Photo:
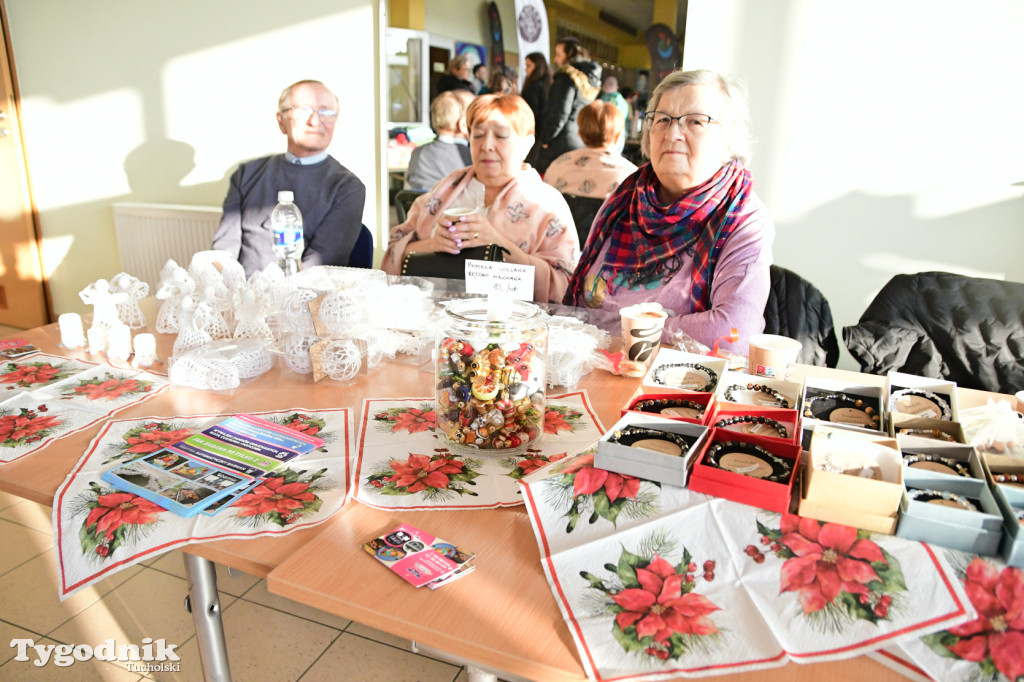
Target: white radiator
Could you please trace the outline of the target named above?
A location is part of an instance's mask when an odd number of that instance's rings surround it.
[[[152,294],[159,282],[161,270],[168,259],[172,258],[180,265],[187,268],[194,252],[209,250],[223,211],[219,207],[134,203],[115,203],[113,207],[120,259],[124,271],[150,284]]]

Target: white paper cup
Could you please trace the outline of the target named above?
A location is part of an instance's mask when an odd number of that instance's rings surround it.
[[[471,215],[475,213],[475,209],[471,208],[449,208],[443,211],[442,216],[453,222],[457,222],[461,216]]]
[[[748,373],[752,375],[761,376],[769,378],[788,379],[802,346],[799,341],[787,337],[769,334],[757,334],[749,337],[749,352]]]
[[[1020,413],[1024,413],[1024,390],[1015,393],[1016,403],[1016,410]]]
[[[620,309],[622,332],[623,348],[629,360],[642,363],[649,368],[659,347],[664,326],[668,313],[659,306],[653,306],[649,304],[640,304]]]

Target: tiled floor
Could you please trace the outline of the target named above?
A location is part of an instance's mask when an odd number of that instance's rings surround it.
[[[179,551],[122,571],[60,603],[57,596],[57,577],[53,552],[50,508],[0,492],[0,680],[118,681],[147,679],[197,681],[202,675],[192,619],[182,606],[186,588],[184,565]],[[466,682],[468,674],[457,666],[410,652],[410,642],[269,594],[264,580],[244,574],[230,575],[219,567],[218,582],[233,680],[377,682]],[[179,645],[180,673],[130,674],[122,664],[88,661],[57,668],[52,661],[40,668],[28,661],[13,660],[18,651],[8,645],[14,639],[32,639],[37,644],[88,644],[94,647],[113,637],[118,643],[140,643],[147,637]]]

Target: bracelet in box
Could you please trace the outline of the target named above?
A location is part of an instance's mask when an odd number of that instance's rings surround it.
[[[956,443],[957,441],[953,435],[939,429],[918,429],[903,427],[896,427],[897,434],[914,435],[926,438]]]
[[[745,387],[740,384],[734,384],[727,387],[723,394],[723,399],[729,402],[742,403],[737,398],[734,391],[748,390],[763,393],[774,399],[774,403],[779,407],[785,408],[789,408],[789,400],[779,392],[766,385],[748,383]]]
[[[615,432],[608,441],[635,448],[649,450],[671,456],[684,456],[694,441],[678,434],[647,428],[629,426]]]
[[[865,404],[864,399],[850,396],[840,392],[811,396],[804,403],[804,416],[824,421],[829,421],[867,427],[876,429],[880,429],[880,417],[874,407]]]
[[[996,483],[1003,484],[1012,485],[1020,487],[1024,487],[1024,474],[996,474],[992,476]]]
[[[909,467],[964,477],[973,478],[967,466],[962,462],[948,457],[926,454],[909,454],[904,456],[903,461],[905,467]]]
[[[903,389],[892,392],[889,399],[889,412],[898,412],[906,414],[911,414],[922,417],[935,417],[947,421],[951,421],[952,417],[950,405],[944,398],[930,391],[919,389]],[[898,402],[906,402],[905,409],[899,409]],[[925,405],[925,401],[930,404]]]
[[[788,431],[785,426],[775,420],[763,416],[741,415],[720,420],[713,426],[727,428],[731,425],[745,423],[755,425],[763,425],[775,431],[779,438],[788,438]],[[751,430],[747,430],[748,433],[758,433],[755,431]]]
[[[913,500],[957,508],[968,511],[979,511],[980,504],[977,500],[946,491],[941,491],[933,489],[922,489],[908,488],[908,497]]]
[[[712,444],[708,449],[704,459],[704,464],[724,470],[777,483],[786,483],[792,474],[792,462],[777,456],[760,446],[750,443],[735,441],[725,441]]]
[[[657,399],[647,399],[638,401],[633,405],[634,410],[677,417],[683,417],[700,420],[704,413],[706,406],[691,400],[668,398],[661,398]]]
[[[675,363],[662,365],[656,368],[652,375],[653,382],[669,387],[678,388],[699,392],[711,391],[717,383],[717,374],[713,369],[698,363]],[[677,372],[682,369],[691,369],[704,375],[705,379],[704,384],[697,386],[695,382],[692,389],[689,385],[684,386],[681,381],[673,381],[671,377],[673,371]],[[685,379],[691,373],[686,371],[681,378]]]

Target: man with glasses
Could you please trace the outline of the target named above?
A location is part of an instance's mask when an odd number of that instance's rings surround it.
[[[274,261],[270,215],[276,205],[279,190],[291,190],[302,214],[305,245],[302,261],[304,267],[319,265],[348,265],[352,250],[360,231],[366,191],[363,182],[326,152],[332,139],[338,112],[338,98],[319,81],[302,80],[283,90],[279,101],[277,119],[280,130],[287,138],[287,152],[243,162],[233,174],[224,203],[222,219],[213,241],[213,248],[229,251],[243,266],[247,276]]]

